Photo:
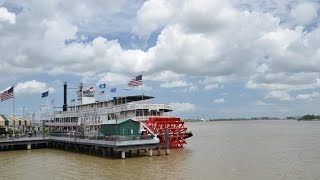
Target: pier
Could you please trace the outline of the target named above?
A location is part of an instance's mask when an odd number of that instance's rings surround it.
[[[125,159],[127,154],[131,157],[134,152],[139,155],[141,150],[149,156],[153,156],[153,150],[156,150],[157,155],[161,155],[160,148],[160,143],[159,139],[156,139],[139,136],[131,137],[118,137],[111,139],[96,139],[73,137],[74,136],[64,137],[52,136],[42,137],[38,136],[38,137],[7,138],[0,138],[0,151],[15,150],[28,150],[40,148],[52,148],[88,154],[91,155],[96,155],[105,157],[109,156],[110,157],[117,153],[123,159]]]

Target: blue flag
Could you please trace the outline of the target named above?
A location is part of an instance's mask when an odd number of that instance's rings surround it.
[[[42,98],[47,97],[49,95],[49,91],[44,92],[42,94]]]
[[[106,84],[101,84],[100,83],[99,88],[104,89],[102,88],[106,88]]]
[[[116,92],[117,88],[113,88],[109,91],[113,93]]]

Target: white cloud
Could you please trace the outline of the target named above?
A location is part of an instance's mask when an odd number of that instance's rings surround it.
[[[207,85],[203,88],[206,90],[209,90],[216,89],[220,87],[219,84],[209,84],[211,85]]]
[[[268,93],[265,98],[267,99],[272,98],[278,99],[282,101],[288,101],[295,100],[285,91],[272,91]]]
[[[174,108],[175,113],[176,112],[187,112],[196,110],[196,109],[195,105],[190,103],[184,102],[173,102],[169,104]]]
[[[221,98],[213,100],[214,103],[219,104],[225,103],[225,99],[224,98]]]
[[[311,22],[316,18],[318,17],[318,12],[317,12],[319,8],[318,4],[316,4],[312,2],[305,2],[298,4],[291,12],[291,16],[296,19],[297,22],[303,24],[307,24]]]
[[[110,86],[117,85],[124,85],[128,83],[132,77],[126,76],[125,75],[116,73],[109,72],[107,73],[103,73],[99,75],[99,79],[97,85],[99,84],[106,83],[108,85],[112,85]]]
[[[185,92],[193,92],[199,89],[211,90],[215,88],[222,88],[231,83],[240,84],[244,83],[247,88],[266,92],[265,98],[276,98],[284,100],[303,99],[311,99],[306,90],[320,88],[320,43],[320,29],[316,24],[320,23],[317,13],[319,9],[319,3],[314,1],[294,1],[238,0],[223,1],[213,0],[188,0],[184,1],[172,0],[127,1],[123,0],[115,1],[103,1],[97,0],[76,3],[55,1],[22,1],[16,4],[17,8],[12,13],[2,6],[0,16],[0,76],[16,79],[33,75],[71,75],[93,84],[103,82],[116,85],[124,84],[143,70],[145,74],[145,80],[159,82],[162,88],[180,88]],[[140,40],[145,42],[133,49],[128,45]],[[136,38],[132,33],[147,39]],[[3,12],[10,15],[3,17]],[[250,97],[256,97],[250,93]]]
[[[188,85],[189,84],[185,81],[179,80],[178,81],[174,81],[162,83],[160,86],[160,87],[165,88],[172,88],[183,87],[187,87]]]
[[[36,94],[38,93],[40,98],[41,93],[45,92],[45,91],[49,90],[50,93],[54,93],[55,91],[55,89],[46,85],[46,83],[41,82],[34,80],[30,81],[27,81],[22,83],[18,83],[15,87],[15,93],[18,95]]]
[[[264,102],[262,101],[257,101],[252,104],[255,106],[269,106],[274,104]]]
[[[196,86],[192,84],[191,83],[187,89],[185,89],[185,92],[195,92],[199,90],[200,89]]]
[[[11,24],[15,24],[16,22],[16,15],[14,13],[10,12],[4,7],[0,7],[0,22],[4,22],[7,21]]]
[[[164,70],[164,71],[157,73],[155,73],[151,75],[145,77],[145,79],[149,80],[158,81],[175,81],[180,80],[182,79],[184,75],[178,74],[172,71],[170,71]]]
[[[314,89],[320,87],[320,78],[318,73],[286,73],[284,72],[274,73],[270,72],[272,73],[258,73],[250,77],[250,80],[244,85],[248,88],[253,89],[264,89],[274,91],[293,91],[310,89]]]
[[[144,37],[148,37],[151,33],[159,28],[164,26],[169,21],[173,14],[173,8],[169,2],[165,0],[148,0],[150,1],[146,1],[137,13],[137,24],[134,26],[133,31],[134,32],[140,36]]]
[[[313,100],[315,98],[320,97],[320,93],[316,92],[314,92],[310,94],[300,94],[296,96],[296,99],[299,100]]]

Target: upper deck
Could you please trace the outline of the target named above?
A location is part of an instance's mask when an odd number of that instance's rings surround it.
[[[71,106],[68,107],[68,111],[57,111],[53,113],[56,118],[71,117],[97,116],[104,115],[112,113],[124,112],[128,111],[144,109],[151,110],[166,112],[172,111],[172,106],[165,104],[153,103],[145,101],[145,100],[153,98],[154,97],[148,96],[128,96],[124,97],[116,97],[112,100],[93,103],[81,105],[77,105]]]

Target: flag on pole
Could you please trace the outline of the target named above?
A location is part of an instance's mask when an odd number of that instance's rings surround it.
[[[140,75],[131,80],[130,81],[128,84],[129,87],[142,85],[142,75]]]
[[[94,88],[92,87],[90,87],[86,90],[89,92],[93,92],[94,90]]]
[[[106,84],[104,83],[105,84],[101,84],[100,83],[99,88],[102,89],[106,88]]]
[[[14,93],[14,87],[12,86],[11,88],[1,94],[1,101],[4,101],[14,97],[13,91]]]
[[[49,94],[49,90],[47,91],[42,93],[42,98],[47,97]]]
[[[114,88],[110,89],[110,92],[115,93],[117,89],[118,88]]]

